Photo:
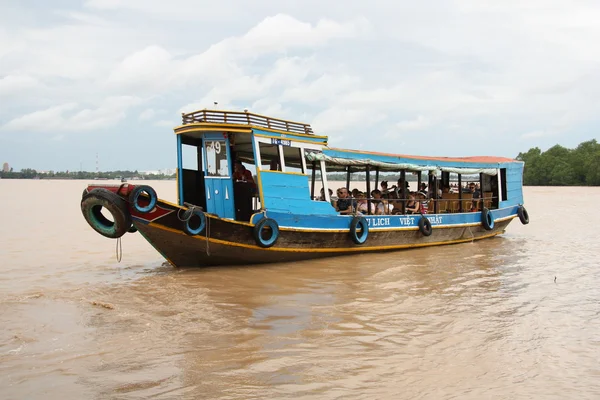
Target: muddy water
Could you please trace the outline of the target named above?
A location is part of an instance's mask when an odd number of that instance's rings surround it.
[[[526,204],[532,221],[527,227],[514,220],[503,237],[460,245],[278,265],[176,270],[164,265],[160,256],[137,234],[124,237],[122,263],[115,260],[115,242],[97,235],[87,226],[78,209],[84,181],[1,181],[0,188],[0,399],[84,398],[89,399],[238,399],[291,398],[324,399],[480,398],[599,399],[600,391],[600,217],[589,207],[600,199],[599,188],[525,188]],[[162,198],[175,200],[175,182],[152,183]]]

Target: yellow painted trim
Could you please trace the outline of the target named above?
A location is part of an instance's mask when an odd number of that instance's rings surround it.
[[[180,196],[180,192],[179,187],[180,189],[179,182],[179,165],[178,168],[176,170],[176,179],[177,203],[180,203],[181,201]],[[162,200],[158,200],[168,204],[172,204],[172,203]],[[179,207],[179,205],[176,206]]]
[[[165,200],[159,199],[158,200],[159,203],[163,203],[170,206],[175,207],[179,209],[184,209],[185,211],[185,208],[176,204]],[[178,202],[179,200],[179,194],[178,196]]]
[[[324,229],[302,228],[280,227],[280,231],[290,231],[314,233],[341,232],[349,232],[349,228],[347,229]],[[409,226],[405,227],[376,228],[369,227],[369,231],[385,232],[402,231],[419,230],[418,226]],[[449,224],[443,225],[435,225],[431,228],[436,229],[458,228],[463,227],[472,227],[481,226],[481,223],[466,223],[464,224],[459,224],[453,225]]]
[[[265,205],[263,189],[261,175],[261,170],[257,168],[257,188],[261,204],[261,208],[263,208],[264,210]]]
[[[333,233],[348,232],[350,229],[328,229],[280,227],[281,232],[282,231],[316,233],[324,233],[331,232]],[[434,224],[433,229],[445,229],[461,227],[474,227],[482,225],[481,221],[476,223],[453,224],[435,225]],[[409,227],[374,228],[369,230],[380,232],[388,232],[408,230],[418,230],[419,227]],[[251,227],[256,225],[249,222],[225,219],[209,214],[205,216],[214,220],[222,220],[231,223]],[[177,209],[185,210],[186,208],[165,200],[159,199],[159,202],[173,207]],[[494,222],[502,222],[516,218],[518,215],[512,215],[497,219]],[[263,171],[274,173],[287,174],[306,175],[298,173],[275,171]],[[259,215],[263,212],[253,213],[250,219],[251,222],[254,216],[255,215]],[[258,174],[260,192],[262,195],[262,188],[260,185],[260,174]],[[265,204],[261,196],[261,205]],[[430,214],[433,215],[445,215],[443,214]]]
[[[255,226],[254,225],[247,222],[240,221],[220,218],[220,217],[212,215],[208,213],[205,213],[206,217],[215,220],[222,220],[227,222],[230,223],[247,226],[251,227]],[[176,208],[175,212],[179,211],[180,210],[186,210],[187,208],[188,207],[181,206],[165,200],[160,199],[158,200],[159,206],[161,202],[162,203],[170,206]]]
[[[325,139],[326,143],[329,137],[319,135],[294,132],[263,127],[254,125],[244,124],[215,123],[211,122],[198,122],[198,123],[179,125],[174,128],[174,133],[178,134],[191,131],[220,131],[249,133],[253,129],[257,129],[270,132],[279,133],[287,135],[293,135],[310,138]],[[267,138],[272,136],[263,136]],[[302,139],[293,139],[299,141]]]
[[[262,173],[272,173],[288,175],[297,175],[308,176],[308,174],[296,172],[288,172],[268,170],[258,170]]]
[[[231,242],[213,238],[207,238],[203,236],[193,236],[192,238],[203,241],[208,241],[213,243],[256,250],[303,253],[334,253],[351,252],[374,251],[399,249],[410,248],[425,247],[439,245],[463,243],[492,237],[503,233],[504,231],[498,232],[476,238],[470,238],[441,242],[418,243],[412,244],[391,245],[383,246],[360,246],[349,248],[281,248],[274,247],[268,248],[264,248],[254,245],[250,245],[239,243]],[[148,225],[159,229],[183,235],[190,237],[183,232],[154,223],[150,222]]]
[[[326,140],[325,143],[320,143],[313,141],[300,139],[290,138],[283,138],[276,136],[253,133],[255,137],[264,138],[273,138],[278,139],[289,140],[295,142],[306,143],[315,144],[320,145],[318,144],[326,145]],[[312,137],[316,137],[313,135],[309,136]],[[291,134],[288,131],[287,134]]]
[[[138,230],[138,231],[150,244],[153,248],[171,264],[171,266],[176,267],[176,264],[169,258],[160,250],[149,240],[143,232]]]
[[[495,221],[493,222],[502,222],[504,221],[513,219],[517,217],[517,215],[511,215],[509,216],[493,220]]]
[[[250,126],[246,125],[238,127],[223,129],[225,127],[229,127],[229,124],[219,124],[218,126],[204,125],[187,125],[179,126],[174,129],[175,134],[178,134],[194,132],[209,132],[220,131],[242,133],[246,133],[251,134],[252,130]]]

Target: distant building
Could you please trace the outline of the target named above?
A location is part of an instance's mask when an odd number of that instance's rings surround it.
[[[4,172],[10,172],[10,167],[8,163],[6,161],[3,165],[2,170]]]

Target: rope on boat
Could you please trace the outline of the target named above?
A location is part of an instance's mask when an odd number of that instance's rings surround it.
[[[186,209],[184,211],[183,216],[184,217],[180,216],[181,208],[178,209],[177,214],[177,218],[182,222],[187,222],[194,214],[195,209],[197,208],[201,210],[202,212],[202,207],[197,206],[193,205],[191,205]]]
[[[211,218],[209,217],[207,218],[206,219],[206,255],[209,256],[210,256],[209,240],[210,232],[210,224]]]
[[[121,237],[119,237],[118,239],[117,237],[116,248],[116,258],[118,263],[120,263],[122,259],[122,246]]]
[[[471,234],[471,240],[473,243],[475,238],[473,232],[472,234],[472,230],[470,226],[468,226],[469,233]]]
[[[178,209],[177,214],[177,218],[182,222],[187,222],[194,214],[195,209],[200,209],[198,210],[203,211],[203,207],[185,203],[188,207],[184,212],[182,216],[180,213],[182,209]],[[206,252],[207,256],[210,256],[209,240],[210,234],[210,224],[211,218],[206,216]]]

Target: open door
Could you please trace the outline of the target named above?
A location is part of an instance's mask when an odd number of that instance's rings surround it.
[[[206,133],[203,138],[205,182],[206,192],[206,202],[207,212],[217,215],[222,218],[235,218],[233,194],[232,171],[232,164],[230,156],[229,141],[223,134]]]

